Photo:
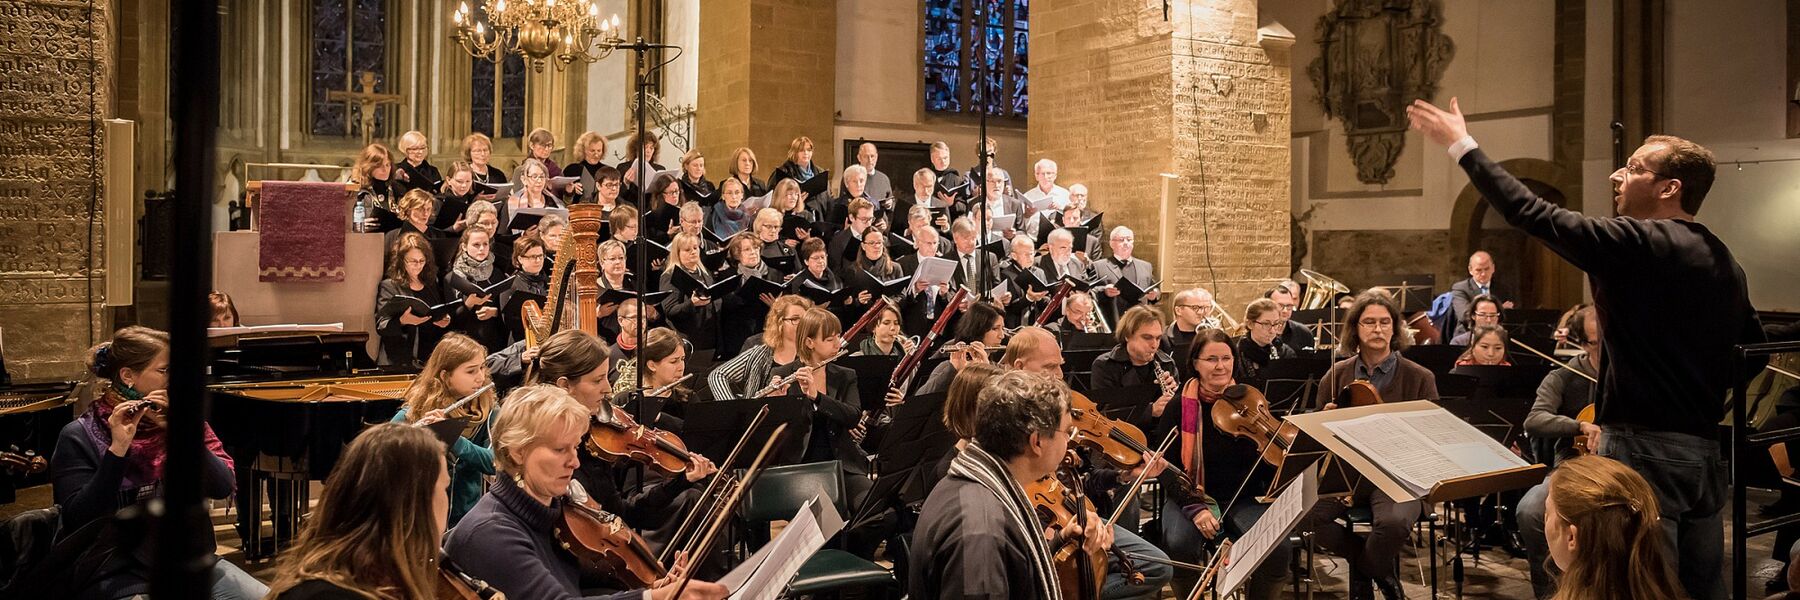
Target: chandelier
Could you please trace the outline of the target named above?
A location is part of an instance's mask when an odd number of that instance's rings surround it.
[[[546,62],[552,60],[559,71],[577,61],[591,63],[606,58],[623,40],[620,35],[620,18],[615,14],[608,19],[599,18],[598,7],[590,0],[482,0],[482,6],[487,22],[478,21],[467,2],[462,2],[452,15],[455,32],[451,37],[469,54],[477,58],[498,62],[509,54],[516,54],[530,61],[535,71],[541,73]]]

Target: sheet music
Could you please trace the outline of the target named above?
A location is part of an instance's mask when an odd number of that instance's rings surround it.
[[[1472,426],[1439,407],[1430,410],[1380,414],[1324,424],[1338,437],[1417,495],[1423,496],[1437,484],[1446,480],[1527,465],[1522,459]]]
[[[1298,476],[1277,498],[1251,528],[1236,540],[1230,549],[1229,560],[1216,587],[1219,596],[1228,596],[1246,581],[1261,563],[1265,561],[1276,546],[1298,523],[1317,501],[1317,478],[1318,464],[1314,463]]]
[[[1014,214],[996,214],[991,217],[991,229],[997,231],[1011,229],[1015,229],[1015,224],[1020,215]]]
[[[928,285],[943,285],[948,283],[953,275],[958,264],[954,261],[937,257],[922,257],[920,261],[914,276],[916,282],[924,282]]]
[[[734,569],[718,582],[733,592],[730,598],[736,600],[773,600],[778,598],[803,564],[843,527],[844,521],[830,502],[819,502],[824,497],[821,493],[802,506],[795,516],[772,541],[754,553],[748,561]]]

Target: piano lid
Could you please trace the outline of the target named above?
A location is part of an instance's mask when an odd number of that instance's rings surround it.
[[[401,399],[416,375],[376,375],[375,376],[318,378],[259,383],[214,385],[209,388],[213,393],[275,402],[334,402]]]
[[[0,416],[45,410],[71,403],[75,397],[74,391],[78,383],[74,381],[40,381],[20,383],[0,388]]]

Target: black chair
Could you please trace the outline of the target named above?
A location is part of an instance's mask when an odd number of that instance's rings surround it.
[[[837,460],[775,467],[764,470],[744,496],[739,516],[751,525],[766,527],[770,522],[791,519],[804,504],[816,497],[830,501],[841,515],[845,514],[843,472]],[[891,590],[899,587],[893,573],[877,564],[837,548],[823,548],[807,559],[787,587],[787,596],[813,595],[849,589],[876,590]]]

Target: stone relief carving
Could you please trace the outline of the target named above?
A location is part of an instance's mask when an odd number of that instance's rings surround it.
[[[1406,126],[1405,107],[1416,98],[1432,99],[1455,48],[1451,39],[1442,33],[1442,7],[1436,0],[1344,0],[1337,8],[1321,17],[1317,25],[1320,55],[1306,70],[1318,93],[1317,100],[1327,117],[1341,120],[1360,182],[1383,185],[1394,176],[1393,166],[1404,147]]]

